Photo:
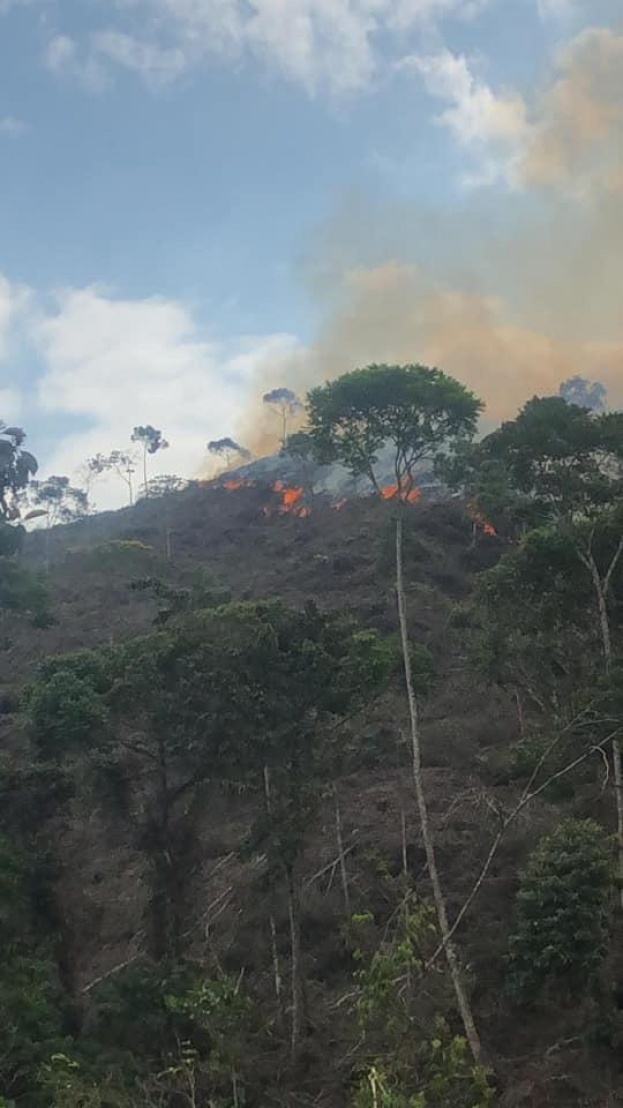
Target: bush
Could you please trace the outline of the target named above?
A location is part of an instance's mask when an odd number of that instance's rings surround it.
[[[609,896],[613,886],[613,868],[609,844],[602,828],[593,821],[569,819],[560,824],[554,832],[544,837],[531,858],[517,897],[517,928],[511,939],[508,960],[509,984],[512,992],[524,999],[533,998],[549,984],[565,987],[574,994],[584,993],[593,981],[605,952]]]
[[[39,939],[35,911],[35,894],[32,861],[6,836],[0,834],[0,946],[2,953],[0,969],[0,1090],[9,1098],[15,1098],[19,1103],[38,1105],[33,1083],[37,1068],[49,1052],[57,1048],[62,1041],[63,1010],[61,994],[49,945]],[[32,1094],[36,1099],[25,1099]]]

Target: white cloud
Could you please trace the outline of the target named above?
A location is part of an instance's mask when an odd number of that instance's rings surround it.
[[[37,341],[46,366],[39,388],[39,401],[45,410],[88,417],[92,427],[63,439],[52,457],[46,460],[45,471],[72,473],[91,455],[129,446],[129,435],[134,424],[149,423],[161,428],[172,446],[152,460],[151,475],[170,472],[189,477],[197,474],[206,458],[206,441],[232,432],[258,365],[293,348],[295,341],[291,336],[283,335],[239,339],[225,344],[209,341],[199,332],[188,309],[181,303],[158,297],[139,300],[116,299],[94,288],[68,290],[59,297],[57,311],[39,323]],[[95,497],[100,507],[123,502],[123,487],[112,486]]]
[[[0,0],[0,16],[7,14],[16,7],[24,6],[24,7],[37,2],[37,0]]]
[[[11,333],[21,312],[28,306],[31,300],[31,291],[25,287],[14,283],[0,273],[0,362],[6,358],[8,353]]]
[[[32,298],[30,290],[25,287],[9,281],[4,275],[0,274],[0,420],[11,421],[18,419],[21,412],[21,394],[11,378],[14,376],[14,369],[10,356],[12,352],[12,340],[23,314],[29,306]]]
[[[0,134],[13,137],[20,135],[26,130],[26,125],[24,121],[14,116],[9,115],[9,116],[0,117]]]
[[[151,85],[173,80],[187,70],[206,63],[214,57],[242,59],[252,57],[305,88],[312,95],[323,89],[335,94],[350,93],[368,85],[382,68],[383,50],[398,56],[404,49],[404,36],[418,28],[429,28],[444,17],[473,18],[490,0],[118,0],[119,22],[89,37],[85,57],[95,65],[116,64],[135,71]],[[59,35],[60,43],[48,47],[50,68],[65,72],[77,64],[73,41]]]
[[[91,38],[92,48],[97,55],[130,70],[138,71],[149,84],[157,86],[175,79],[186,69],[186,56],[180,48],[167,49],[148,42],[143,42],[127,34],[117,31],[95,33]]]
[[[537,0],[537,9],[542,19],[567,19],[576,13],[577,7],[577,0]]]
[[[8,387],[6,388],[0,388],[0,419],[5,423],[10,423],[20,418],[22,411],[22,398],[20,392],[13,388]]]
[[[108,75],[105,68],[92,50],[82,47],[76,39],[64,34],[56,34],[49,39],[44,50],[44,64],[47,69],[58,76],[70,76],[86,87],[93,91],[100,91],[107,87],[108,81]]]
[[[44,56],[46,67],[55,73],[61,73],[67,69],[74,61],[77,55],[78,49],[78,45],[76,41],[68,35],[59,34],[52,37],[46,45]]]
[[[599,192],[623,192],[623,87],[621,76],[623,61],[623,35],[607,27],[588,27],[556,51],[550,81],[529,101],[513,90],[494,90],[474,73],[472,64],[464,55],[456,55],[445,49],[433,55],[409,56],[399,66],[419,74],[429,95],[449,105],[437,116],[437,121],[450,130],[459,145],[473,156],[475,171],[465,179],[478,184],[501,178],[514,187],[554,188],[581,199]]]
[[[495,93],[486,82],[474,75],[467,58],[445,49],[433,55],[411,56],[402,62],[400,67],[410,69],[420,75],[429,94],[433,97],[447,102],[449,106],[438,115],[437,121],[450,130],[460,145],[474,153],[479,165],[478,174],[470,180],[487,181],[500,176],[510,179],[515,161],[528,137],[529,127],[525,102],[518,93],[511,91]]]

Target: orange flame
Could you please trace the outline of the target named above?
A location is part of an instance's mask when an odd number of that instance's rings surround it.
[[[244,487],[254,487],[256,483],[252,480],[238,477],[232,477],[223,481],[221,487],[229,491],[234,491]]]
[[[408,492],[403,493],[398,484],[391,484],[381,487],[380,492],[381,497],[387,500],[397,498],[409,503],[417,503],[421,498],[421,490],[416,487],[411,488]]]
[[[335,502],[331,505],[332,509],[336,511],[340,511],[344,508],[347,503],[347,498],[342,498]]]
[[[470,517],[475,525],[480,528],[483,534],[490,536],[497,536],[497,532],[495,528],[486,518],[482,513],[475,509],[471,508],[469,512]]]
[[[283,489],[282,498],[283,506],[285,510],[290,510],[296,506],[303,494],[303,487],[287,487]]]
[[[303,496],[304,491],[302,486],[288,486],[282,481],[275,481],[271,487],[273,491],[279,493],[281,497],[281,503],[278,511],[283,514],[288,513],[297,515],[303,518],[310,515],[310,509],[300,503]]]

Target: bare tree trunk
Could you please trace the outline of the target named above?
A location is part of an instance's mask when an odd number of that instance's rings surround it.
[[[408,878],[408,863],[407,848],[406,825],[406,815],[404,805],[401,806],[401,831],[402,853],[402,867],[405,880]]]
[[[170,525],[170,508],[167,494],[165,493],[163,506],[165,538],[165,551],[167,563],[170,563],[172,559],[172,533]]]
[[[154,871],[154,884],[151,903],[153,956],[156,961],[161,961],[177,953],[177,907],[175,903],[174,870],[170,849],[170,798],[166,750],[164,741],[160,737],[158,744],[156,775],[156,793],[154,811],[154,824],[152,833],[154,837],[152,860]]]
[[[276,926],[274,916],[271,911],[269,918],[269,922],[271,938],[271,951],[275,992],[280,1020],[283,1015],[282,988],[282,981],[279,956],[277,942]]]
[[[515,690],[520,736],[521,740],[524,741],[526,736],[525,729],[525,720],[523,706],[519,689]]]
[[[282,979],[277,941],[277,934],[275,920],[272,911],[269,916],[269,923],[271,939],[271,952],[275,993],[277,1002],[279,1019],[282,1023],[284,1018]],[[265,804],[267,816],[270,818],[272,811],[270,784],[270,772],[267,764],[263,769],[263,777]]]
[[[300,1037],[301,1007],[300,958],[300,924],[294,877],[291,870],[288,874],[288,906],[290,926],[291,958],[291,1047],[292,1057],[296,1055]]]
[[[427,803],[422,781],[420,736],[417,704],[413,686],[403,569],[403,516],[399,513],[396,523],[396,585],[400,630],[411,731],[413,778],[428,868],[439,927],[448,966],[467,1040],[473,1056],[476,1061],[480,1058],[481,1046],[468,997],[464,988],[457,954],[451,938],[446,906],[437,867],[433,835],[429,822]]]
[[[341,813],[337,788],[334,784],[335,820],[336,818],[336,836],[338,851],[339,864],[346,916],[350,919],[350,899],[348,885],[348,880],[344,850],[342,828]]]
[[[604,578],[600,574],[591,549],[582,559],[590,571],[597,602],[604,660],[605,673],[609,674],[612,661],[612,643],[608,607],[608,592],[614,571],[623,553],[623,538],[622,538]],[[614,737],[612,744],[613,773],[617,824],[617,855],[619,882],[619,896],[621,908],[623,909],[623,771],[621,747],[619,739]]]

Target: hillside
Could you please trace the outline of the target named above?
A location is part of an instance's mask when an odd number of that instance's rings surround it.
[[[167,562],[163,503],[152,501],[57,530],[51,535],[53,626],[39,630],[17,615],[5,615],[0,677],[8,711],[2,718],[4,785],[3,827],[39,855],[45,871],[47,925],[54,933],[54,956],[68,1005],[65,1031],[115,1056],[117,1038],[111,1019],[126,1033],[139,1018],[148,1026],[148,999],[121,993],[99,997],[97,981],[119,983],[145,960],[149,877],[136,826],[135,799],[120,781],[93,786],[85,753],[60,771],[44,766],[34,773],[28,733],[15,710],[20,687],[33,679],[42,658],[123,641],[150,631],[159,606],[149,594],[129,587],[140,578],[157,577],[176,587],[189,587],[199,570],[238,601],[278,597],[298,609],[312,599],[323,610],[344,610],[385,638],[396,634],[392,507],[371,499],[353,499],[337,508],[318,497],[305,517],[279,512],[280,498],[264,484],[233,489],[203,485],[172,496],[168,509],[172,559]],[[406,552],[411,636],[431,653],[434,679],[422,705],[425,780],[451,919],[467,896],[503,819],[527,784],[518,755],[524,725],[512,696],[487,683],[471,661],[455,608],[470,596],[475,575],[496,563],[506,546],[500,538],[476,532],[459,504],[434,500],[408,509]],[[539,837],[566,816],[593,817],[612,827],[613,817],[595,767],[580,772],[568,788],[550,789],[536,799],[508,829],[483,888],[457,934],[487,1060],[495,1074],[495,1104],[599,1106],[614,1103],[623,1090],[615,1043],[620,1032],[618,1011],[611,1005],[608,1034],[598,1026],[591,1002],[547,995],[530,1008],[518,1007],[505,992],[505,961],[520,872]],[[302,1052],[289,1064],[286,1035],[262,1016],[244,1047],[251,1063],[245,1086],[248,1105],[351,1104],[352,1058],[358,1039],[352,1006],[354,962],[344,929],[344,906],[337,859],[335,796],[328,790],[309,829],[300,865],[301,954],[305,984],[305,1031]],[[283,966],[288,962],[288,906],[283,891],[270,894],[262,855],[240,851],[262,796],[205,785],[200,791],[183,895],[184,953],[234,975],[260,1006],[272,996],[269,918],[274,919]],[[399,669],[381,696],[343,725],[344,747],[357,743],[361,754],[343,768],[336,783],[352,911],[372,911],[383,933],[396,911],[396,888],[404,865],[418,897],[429,897],[425,860],[410,782],[405,698]],[[433,972],[422,979],[420,1030],[440,1011],[457,1034],[461,1029],[443,972]],[[29,538],[24,560],[33,567],[41,564],[42,536]],[[616,964],[606,970],[615,989]]]

